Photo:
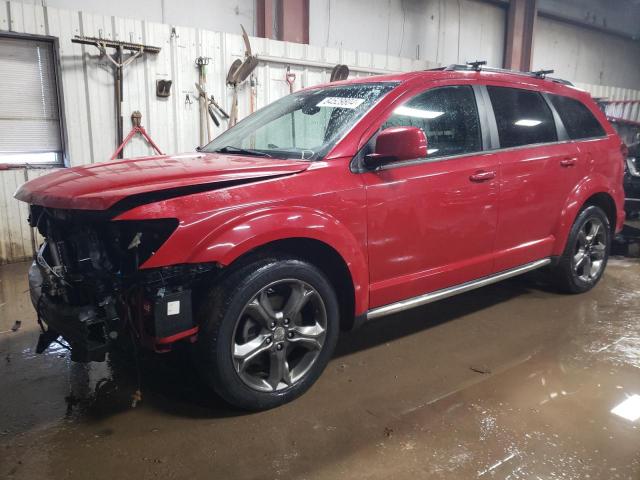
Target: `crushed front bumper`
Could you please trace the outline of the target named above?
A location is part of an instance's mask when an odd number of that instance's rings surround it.
[[[38,353],[42,352],[55,340],[60,336],[71,346],[71,360],[81,362],[104,361],[108,346],[105,319],[95,306],[89,305],[74,306],[55,302],[42,292],[43,276],[37,263],[33,262],[28,273],[31,299],[39,318],[46,325],[46,331],[41,334],[38,344]]]

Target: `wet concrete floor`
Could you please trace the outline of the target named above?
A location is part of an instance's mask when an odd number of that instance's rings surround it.
[[[544,285],[539,274],[518,278],[373,323],[354,334],[343,335],[336,355],[318,382],[306,395],[291,404],[266,412],[248,414],[232,410],[206,392],[190,370],[187,351],[142,359],[142,401],[132,409],[132,397],[138,382],[133,360],[125,355],[112,356],[107,363],[73,364],[64,348],[52,348],[45,356],[33,353],[38,332],[28,298],[24,263],[0,267],[0,477],[38,479],[188,478],[193,479],[478,478],[511,479],[640,479],[640,419],[640,404],[632,405],[640,393],[640,261],[637,257],[640,223],[627,227],[628,239],[619,245],[602,282],[591,292],[578,296],[558,295]],[[622,403],[621,411],[627,418],[610,412]],[[16,332],[10,331],[16,320],[23,322]]]

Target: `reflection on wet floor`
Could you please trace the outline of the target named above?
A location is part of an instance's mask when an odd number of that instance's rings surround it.
[[[593,292],[578,296],[557,295],[543,284],[541,274],[532,274],[373,323],[356,333],[342,337],[337,354],[315,387],[296,402],[268,412],[246,414],[229,409],[199,386],[186,349],[163,356],[144,356],[141,366],[142,401],[132,409],[132,396],[139,385],[134,359],[125,353],[111,355],[107,363],[74,364],[62,346],[50,349],[45,356],[33,353],[37,331],[26,293],[25,263],[0,267],[0,475],[12,478],[310,478],[498,478],[502,479],[563,478],[640,478],[640,337],[640,260],[633,255],[633,236],[618,245],[603,282]],[[11,332],[16,320],[22,320],[19,330]]]
[[[612,253],[615,255],[636,258],[640,257],[640,219],[628,220],[622,232],[616,238],[612,246]]]

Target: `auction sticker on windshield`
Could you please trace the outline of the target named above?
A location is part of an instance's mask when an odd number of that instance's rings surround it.
[[[360,98],[338,97],[326,97],[315,106],[321,107],[344,108],[350,109],[354,109],[361,105],[365,100]]]

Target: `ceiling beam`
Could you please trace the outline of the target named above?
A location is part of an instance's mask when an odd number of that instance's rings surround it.
[[[507,29],[505,45],[504,67],[510,69],[524,71],[529,71],[531,68],[534,31],[536,16],[536,0],[511,0],[507,14]]]
[[[258,36],[278,40],[308,44],[309,42],[309,0],[256,0],[257,32]]]

